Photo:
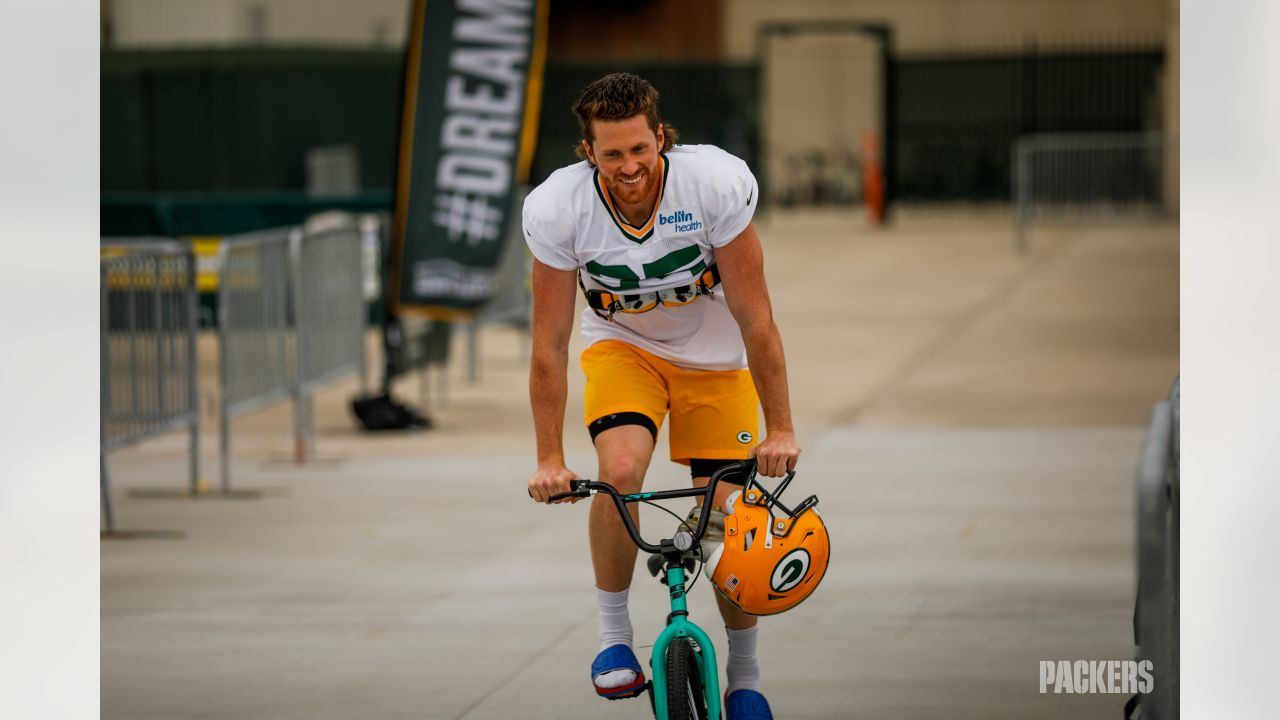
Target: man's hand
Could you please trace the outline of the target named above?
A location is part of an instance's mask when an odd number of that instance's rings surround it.
[[[530,496],[537,502],[544,503],[554,494],[571,492],[570,481],[581,478],[559,462],[542,463],[529,479],[528,488]],[[574,503],[583,498],[573,497],[555,501],[553,504],[567,503]]]
[[[757,472],[767,477],[780,477],[795,469],[801,451],[793,431],[774,431],[768,433],[766,438],[755,448],[754,454],[757,464]]]

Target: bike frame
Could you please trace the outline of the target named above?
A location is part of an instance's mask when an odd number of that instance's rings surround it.
[[[755,475],[753,461],[743,461],[723,467],[712,475],[706,487],[622,495],[609,484],[586,480],[571,480],[571,492],[552,496],[549,501],[570,497],[587,497],[599,492],[610,496],[631,538],[640,549],[663,558],[671,609],[666,626],[655,641],[651,658],[652,677],[650,691],[657,720],[668,720],[667,699],[666,655],[672,641],[680,637],[688,637],[698,645],[699,652],[694,653],[696,669],[701,678],[709,717],[718,720],[722,716],[717,660],[713,643],[705,631],[688,619],[685,561],[694,557],[693,548],[698,547],[708,525],[716,487],[722,478],[733,472],[741,472],[745,476],[744,487],[753,482]],[[692,542],[690,549],[682,551],[676,548],[672,539],[664,539],[657,545],[646,542],[640,535],[626,507],[627,503],[703,496],[702,508],[696,529],[690,534]]]

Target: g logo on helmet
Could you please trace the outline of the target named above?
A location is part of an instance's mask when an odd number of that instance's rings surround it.
[[[778,593],[783,593],[797,586],[805,576],[809,568],[811,560],[809,552],[802,548],[797,548],[784,556],[776,565],[771,575],[770,582],[771,588]]]

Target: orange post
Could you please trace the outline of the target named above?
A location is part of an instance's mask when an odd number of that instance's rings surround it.
[[[863,179],[864,201],[870,218],[876,225],[883,225],[885,221],[885,198],[884,175],[881,157],[881,143],[879,135],[874,132],[868,132],[863,135]]]

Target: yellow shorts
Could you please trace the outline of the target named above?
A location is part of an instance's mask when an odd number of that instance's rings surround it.
[[[747,459],[756,444],[759,430],[758,398],[749,370],[721,371],[693,370],[682,368],[622,341],[609,340],[593,344],[582,353],[581,363],[586,376],[585,399],[585,421],[588,426],[598,419],[614,413],[633,412],[647,416],[659,428],[670,411],[670,456],[673,461],[689,466],[689,459],[734,460]]]

